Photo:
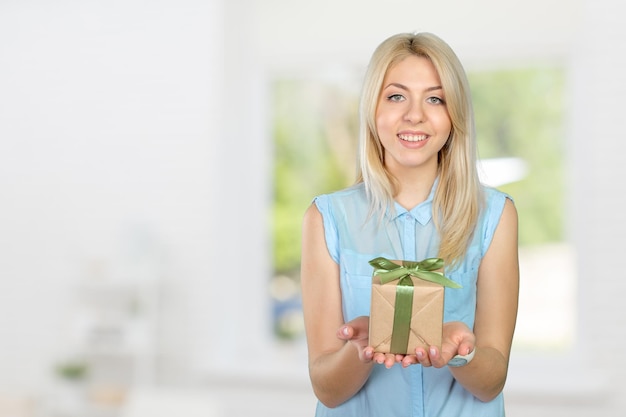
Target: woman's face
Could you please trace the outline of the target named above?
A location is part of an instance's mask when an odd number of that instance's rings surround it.
[[[411,55],[389,68],[384,79],[376,110],[376,123],[378,134],[385,151],[385,165],[391,173],[400,173],[404,170],[422,170],[437,169],[438,153],[447,141],[451,131],[451,122],[447,109],[443,89],[437,72],[429,59]]]

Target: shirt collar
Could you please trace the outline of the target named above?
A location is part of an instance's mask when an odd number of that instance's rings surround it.
[[[434,182],[428,197],[427,199],[412,209],[408,210],[401,206],[401,205],[394,201],[394,212],[390,213],[390,220],[394,220],[402,216],[406,216],[408,212],[409,215],[417,220],[420,224],[425,225],[432,219],[432,204],[438,183],[438,176]]]

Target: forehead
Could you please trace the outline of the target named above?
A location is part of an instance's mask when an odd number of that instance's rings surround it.
[[[401,79],[426,82],[440,83],[440,77],[433,63],[428,57],[415,55],[408,55],[390,64],[387,70],[384,78],[385,82],[394,81]]]

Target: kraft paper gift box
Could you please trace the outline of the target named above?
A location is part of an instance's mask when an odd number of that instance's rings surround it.
[[[434,346],[441,348],[445,287],[460,288],[458,284],[444,276],[440,271],[443,267],[443,260],[439,258],[429,258],[419,262],[407,261],[393,261],[383,258],[375,258],[369,262],[374,268],[372,283],[369,335],[369,344],[378,352],[401,354],[414,354],[416,348]]]

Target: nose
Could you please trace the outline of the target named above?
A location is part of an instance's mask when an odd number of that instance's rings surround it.
[[[412,101],[407,104],[406,112],[404,116],[405,120],[415,124],[423,122],[425,117],[424,110],[421,103],[418,101]]]

